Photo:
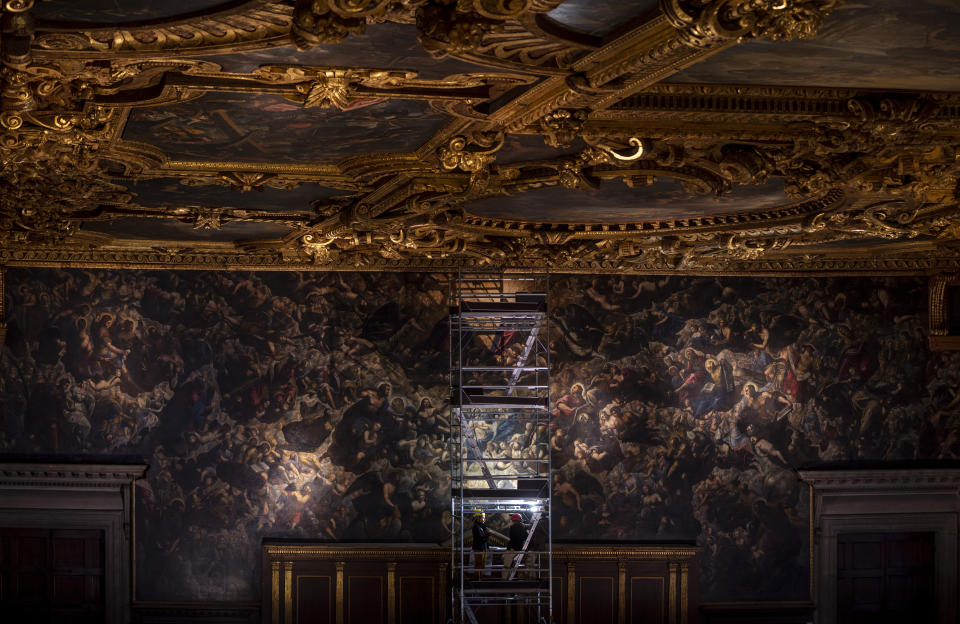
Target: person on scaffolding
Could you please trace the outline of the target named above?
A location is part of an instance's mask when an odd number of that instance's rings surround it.
[[[514,513],[510,515],[511,522],[509,533],[509,539],[507,551],[503,556],[503,561],[502,578],[509,581],[511,569],[515,566],[519,567],[521,561],[525,567],[529,567],[532,559],[532,553],[523,553],[528,534],[528,531],[522,520],[522,516],[518,513]],[[527,574],[518,570],[514,574],[514,578],[518,578],[523,574]]]
[[[491,530],[486,526],[486,515],[481,508],[476,508],[473,517],[474,522],[472,530],[472,547],[474,559],[475,577],[477,581],[480,581],[486,565],[486,557],[489,546],[489,538],[491,534]]]

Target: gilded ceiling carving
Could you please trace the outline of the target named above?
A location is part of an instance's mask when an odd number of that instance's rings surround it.
[[[660,0],[659,9],[626,25],[609,24],[590,37],[544,19],[562,0],[256,0],[198,14],[140,22],[82,25],[33,18],[31,0],[6,0],[0,37],[0,264],[379,268],[402,270],[481,264],[546,267],[556,271],[701,272],[924,272],[956,269],[960,236],[960,93],[668,83],[664,78],[753,38],[773,41],[814,37],[841,0]],[[392,41],[376,37],[385,21],[417,33],[421,47],[436,58],[454,58],[475,70],[421,79],[416,62],[366,63],[362,55],[338,56],[338,46],[348,39],[388,57]],[[244,73],[223,71],[233,56],[270,49],[272,61]],[[277,49],[306,50],[330,64],[282,62]],[[186,189],[158,201],[147,182],[162,179]],[[544,196],[548,188],[552,202],[532,208],[517,198]],[[523,148],[525,137],[542,141],[543,149]],[[508,161],[497,161],[503,146],[512,146]],[[270,205],[249,198],[271,192]],[[493,201],[503,206],[493,217],[487,208]],[[164,224],[162,237],[149,224]]]

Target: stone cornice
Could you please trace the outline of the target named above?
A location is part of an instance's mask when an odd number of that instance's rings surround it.
[[[803,481],[813,486],[817,491],[830,492],[853,490],[860,492],[875,490],[888,491],[892,489],[931,490],[960,489],[960,469],[864,469],[862,470],[797,470],[798,474]]]
[[[148,466],[141,464],[128,464],[120,465],[110,464],[0,463],[0,487],[13,487],[98,488],[114,488],[127,485],[143,476]]]

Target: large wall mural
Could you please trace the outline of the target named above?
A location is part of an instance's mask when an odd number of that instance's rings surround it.
[[[262,273],[9,270],[9,326],[2,366],[3,435],[0,445],[5,452],[137,456],[150,463],[149,476],[137,490],[137,586],[139,599],[256,600],[260,540],[263,536],[366,540],[443,541],[449,524],[448,465],[441,462],[444,452],[446,380],[445,282],[414,274]]]
[[[256,600],[259,541],[264,537],[443,542],[449,534],[446,386],[447,348],[443,277],[418,274],[8,270],[8,330],[0,364],[0,451],[7,456],[137,457],[151,465],[137,492],[137,598],[144,600]],[[696,540],[703,548],[703,600],[804,600],[808,593],[807,491],[791,470],[798,465],[843,460],[960,457],[960,356],[930,354],[926,348],[925,283],[919,279],[792,279],[556,276],[552,283],[555,538],[574,540]],[[493,431],[486,443],[508,446],[518,433]]]

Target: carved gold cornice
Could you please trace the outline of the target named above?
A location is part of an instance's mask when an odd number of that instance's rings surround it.
[[[417,544],[401,545],[357,544],[268,544],[263,545],[263,552],[267,559],[288,561],[321,559],[340,560],[388,559],[392,557],[403,559],[443,559],[449,557],[449,547],[439,546],[432,547]],[[561,558],[601,560],[690,560],[702,550],[699,546],[675,545],[589,545],[555,544],[553,553]]]
[[[257,48],[289,42],[290,31],[293,9],[288,3],[254,0],[226,10],[184,19],[173,19],[154,24],[79,29],[54,23],[38,23],[33,52],[39,58],[59,58],[70,57],[103,58],[154,56],[165,53],[211,54]]]
[[[952,272],[956,269],[960,236],[960,94],[804,87],[673,84],[661,80],[742,40],[808,38],[839,2],[835,0],[661,0],[658,10],[604,40],[548,24],[543,14],[558,6],[559,0],[301,0],[285,3],[254,0],[224,9],[135,24],[94,27],[30,20],[29,0],[6,12],[0,90],[0,263],[15,265],[209,268],[441,270],[460,264],[532,267],[578,272],[806,273]],[[133,107],[167,107],[211,92],[278,95],[294,106],[350,112],[355,104],[386,99],[424,101],[450,121],[409,153],[387,153],[373,145],[336,162],[294,163],[172,159],[158,147],[121,138]],[[788,198],[760,208],[662,219],[644,218],[640,189],[633,221],[594,223],[587,211],[572,223],[473,215],[471,203],[556,187],[601,193],[620,182],[637,189],[664,180],[677,180],[690,195],[719,196],[781,178]],[[270,63],[247,73],[224,72],[218,63],[184,57],[297,44],[300,49],[335,44],[385,20],[416,29],[427,52],[478,63],[476,72],[422,80],[415,67],[333,66]],[[285,190],[311,182],[350,193],[285,210],[262,210],[149,201],[133,196],[120,182],[175,177],[187,186],[219,186],[224,191]],[[201,228],[250,223],[281,225],[288,234],[275,239],[220,242],[113,238],[84,228],[93,222],[128,218],[175,221]],[[499,155],[521,134],[542,136],[544,150],[503,164]]]

